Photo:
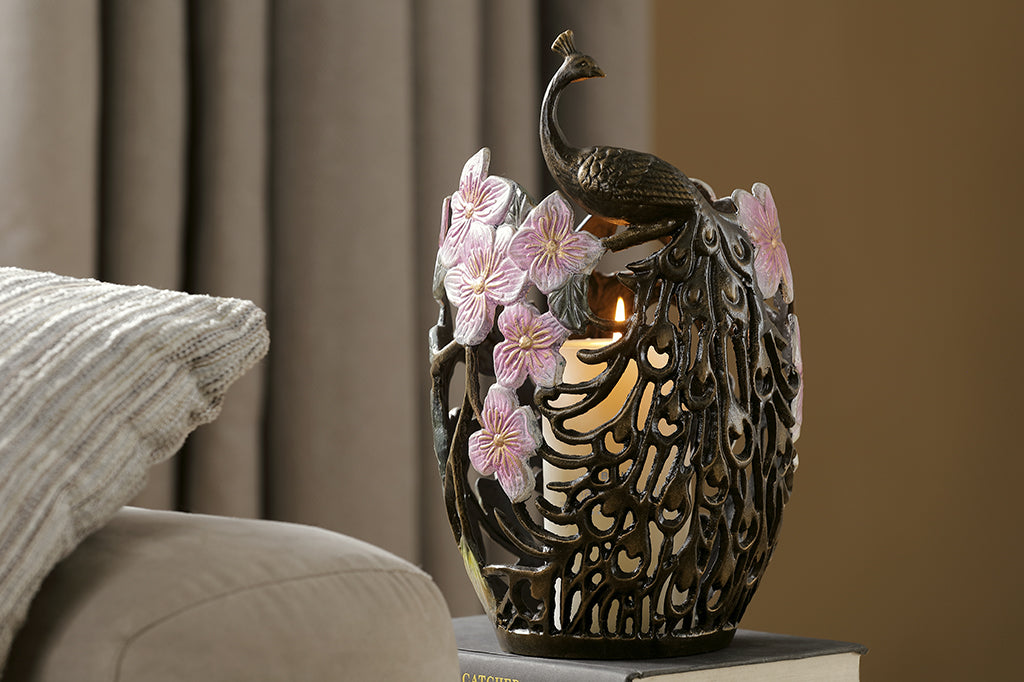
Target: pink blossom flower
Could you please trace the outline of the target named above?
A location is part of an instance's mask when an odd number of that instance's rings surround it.
[[[794,442],[799,439],[802,425],[803,399],[804,387],[800,329],[797,316],[791,313],[788,317],[790,332],[790,342],[792,346],[793,362],[800,379],[800,386],[791,406],[795,420],[795,424],[791,430],[791,437]]]
[[[513,189],[511,182],[503,178],[487,175],[490,159],[490,151],[485,146],[467,161],[463,168],[458,191],[451,196],[451,222],[443,236],[438,256],[442,266],[451,267],[458,258],[459,251],[471,224],[480,223],[493,227],[501,223],[512,199]]]
[[[444,277],[444,284],[449,300],[458,308],[456,313],[454,337],[458,343],[468,346],[478,344],[484,340],[493,328],[496,305],[508,305],[519,299],[526,286],[526,275],[507,256],[508,245],[512,237],[513,229],[509,226],[504,226],[496,230],[481,223],[473,223],[467,232],[457,261]]]
[[[541,439],[531,408],[518,405],[515,394],[508,388],[495,384],[489,389],[481,413],[482,429],[469,436],[469,461],[479,473],[486,476],[494,472],[500,484],[512,502],[521,502],[528,498],[534,487],[534,475],[527,461],[539,444]]]
[[[734,191],[733,198],[737,205],[739,221],[752,240],[755,250],[754,265],[758,285],[765,299],[773,297],[778,289],[782,286],[784,301],[788,303],[793,301],[793,279],[786,248],[782,241],[779,221],[776,207],[769,188],[764,183],[754,183],[753,188],[753,195],[742,190]]]
[[[498,326],[505,339],[494,348],[494,364],[497,381],[504,386],[515,389],[522,385],[528,374],[536,386],[551,387],[560,380],[565,361],[558,349],[570,334],[549,311],[541,315],[533,306],[525,303],[518,303],[504,309],[497,319]]]
[[[572,229],[573,213],[566,199],[557,191],[544,199],[539,205],[532,209],[513,239],[509,251],[511,258],[523,269],[528,271],[530,278],[543,293],[547,294],[563,286],[572,275],[590,271],[606,250],[592,233]]]

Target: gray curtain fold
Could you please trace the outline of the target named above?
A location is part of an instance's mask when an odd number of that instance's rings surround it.
[[[418,493],[416,372],[420,363],[412,340],[418,336],[410,293],[414,290],[415,213],[413,209],[412,105],[411,12],[405,3],[336,3],[288,2],[275,4],[270,28],[273,42],[271,174],[272,264],[270,317],[274,359],[270,363],[268,415],[268,510],[271,516],[343,530],[407,557],[416,555]]]
[[[183,273],[185,222],[188,200],[186,180],[188,153],[187,7],[181,3],[141,3],[130,0],[111,0],[99,6],[100,45],[98,174],[99,277],[106,281],[178,289],[185,288]],[[176,502],[178,460],[171,460],[153,467],[147,488],[138,498],[137,505],[170,509]]]
[[[138,504],[238,516],[259,516],[317,525],[365,539],[424,566],[440,584],[455,616],[479,609],[447,525],[430,437],[427,409],[426,334],[438,314],[430,292],[442,197],[456,190],[463,163],[482,145],[492,148],[492,172],[518,180],[539,201],[550,189],[537,144],[539,101],[557,61],[547,48],[563,28],[575,28],[579,46],[597,57],[611,78],[568,91],[561,118],[569,140],[579,144],[608,143],[650,148],[649,13],[647,2],[523,2],[516,0],[329,1],[260,0],[40,2],[0,1],[0,263],[254,300],[268,311],[273,347],[263,366],[232,388],[219,420],[194,432],[182,453],[154,475]]]
[[[269,4],[264,0],[193,2],[189,27],[190,127],[186,253],[185,274],[191,292],[246,298],[268,308],[269,256],[268,174],[269,148],[269,52],[268,43]],[[245,375],[233,387],[214,428],[200,429],[190,437],[183,456],[179,497],[181,506],[213,514],[247,517],[263,516],[264,457],[262,421],[267,367],[265,363]]]
[[[63,3],[55,1],[0,1],[0,198],[0,257],[3,263],[33,269],[47,269],[74,276],[93,275],[98,245],[96,212],[99,202],[98,192],[96,135],[98,122],[99,40],[98,6],[95,2]]]

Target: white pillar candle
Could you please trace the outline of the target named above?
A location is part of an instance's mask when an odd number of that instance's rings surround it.
[[[586,432],[597,428],[609,421],[620,411],[636,381],[636,368],[632,363],[626,370],[608,397],[581,415],[568,420],[565,426],[579,432]],[[598,350],[608,345],[613,339],[584,338],[567,340],[560,349],[565,361],[562,383],[569,385],[584,383],[596,377],[608,366],[604,363],[588,364],[579,359],[577,353],[581,350]],[[562,506],[566,494],[549,489],[550,482],[562,482],[574,480],[584,473],[585,469],[562,469],[545,461],[543,465],[544,498],[556,506]],[[592,450],[591,444],[573,445],[559,440],[553,433],[550,422],[545,418],[542,426],[545,443],[554,451],[565,455],[587,456]],[[551,532],[569,537],[577,532],[576,526],[563,526],[545,520],[545,528]],[[581,399],[581,395],[563,394],[550,404],[554,407],[566,407]]]
[[[636,382],[637,376],[635,364],[631,363],[626,369],[609,396],[585,413],[566,422],[565,427],[580,432],[587,432],[598,428],[609,421],[621,410]],[[586,364],[578,356],[579,350],[597,350],[622,337],[618,331],[610,338],[588,338],[567,340],[559,350],[565,361],[562,383],[569,385],[580,384],[594,379],[607,367],[607,363]],[[562,469],[545,461],[543,465],[544,486],[544,498],[559,508],[565,500],[565,493],[550,490],[548,483],[573,481],[585,472],[584,468]],[[545,443],[556,452],[583,457],[591,453],[592,445],[573,445],[562,442],[554,435],[549,421],[545,417],[542,426]],[[579,531],[575,525],[565,526],[545,520],[545,528],[550,532],[564,536],[570,536]],[[580,400],[582,395],[564,394],[550,404],[554,407],[566,407]],[[613,317],[616,322],[624,322],[626,318],[624,300],[619,296]],[[641,406],[641,414],[645,414],[649,403]]]
[[[637,384],[637,368],[635,362],[630,362],[608,396],[588,411],[567,421],[564,427],[584,434],[599,428],[613,419],[622,409]],[[607,368],[607,363],[587,364],[577,356],[580,350],[597,350],[605,347],[620,336],[613,338],[589,338],[568,340],[562,346],[561,353],[565,361],[562,383],[568,385],[580,384],[592,380]],[[572,482],[587,472],[585,468],[563,469],[544,461],[543,466],[544,498],[555,507],[561,507],[565,501],[565,493],[549,489],[551,482]],[[559,440],[553,433],[550,422],[545,418],[542,424],[544,442],[553,450],[561,454],[585,457],[591,453],[593,446],[589,444],[572,445]],[[638,413],[640,428],[644,426],[651,406],[653,387],[647,386],[642,396]],[[577,525],[561,525],[545,519],[545,529],[554,534],[568,537],[578,533]],[[652,549],[652,569],[657,560],[657,554],[665,540],[660,531],[652,526],[650,530]],[[552,407],[566,407],[580,400],[582,396],[575,394],[563,394],[551,403]],[[597,512],[591,520],[602,529],[610,528],[614,520]],[[561,627],[560,589],[556,584],[555,601],[555,625]],[[619,563],[624,571],[635,570],[639,563],[639,557]],[[645,602],[641,619],[649,624],[651,605]],[[656,613],[663,613],[664,605],[658,604],[654,606]],[[616,320],[624,320],[624,314],[617,311]],[[614,451],[616,443],[608,443],[609,449]],[[648,476],[657,476],[659,472],[647,472]],[[601,525],[605,519],[608,525]]]

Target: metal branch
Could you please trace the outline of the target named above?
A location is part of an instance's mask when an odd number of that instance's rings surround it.
[[[478,423],[483,424],[482,415],[482,405],[480,401],[480,385],[478,367],[477,347],[468,346],[465,348],[466,366],[466,397],[472,407],[473,411]]]
[[[619,251],[651,240],[669,235],[677,229],[679,223],[675,218],[660,222],[644,225],[630,225],[623,231],[612,235],[601,240],[604,247],[613,252]]]
[[[439,374],[441,367],[452,360],[462,346],[453,340],[440,350],[432,354],[431,361],[431,371],[433,375]]]

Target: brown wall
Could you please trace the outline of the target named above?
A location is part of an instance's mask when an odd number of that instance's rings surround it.
[[[1022,451],[1019,426],[1022,222],[1018,200],[1024,179],[1024,12],[1018,2],[895,1],[677,2],[662,0],[655,5],[655,151],[692,175],[708,181],[721,194],[765,180],[773,189],[793,267],[805,358],[806,395],[800,469],[775,558],[743,622],[743,627],[858,641],[872,648],[862,665],[864,680],[1009,679],[1017,671],[1024,599],[1020,575]]]

